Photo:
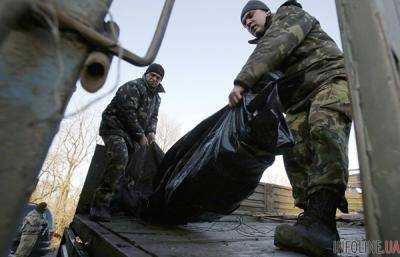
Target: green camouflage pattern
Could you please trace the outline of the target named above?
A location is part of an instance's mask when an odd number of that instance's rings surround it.
[[[343,212],[347,212],[347,202],[344,197],[345,192],[348,180],[348,143],[352,117],[348,83],[344,80],[335,80],[319,89],[311,99],[305,111],[297,113],[288,113],[286,117],[289,128],[295,140],[295,146],[287,151],[284,155],[284,160],[285,168],[293,189],[293,196],[295,200],[295,205],[301,208],[304,208],[308,196],[322,189],[328,189],[337,192],[342,199],[339,207]]]
[[[119,88],[115,96],[107,107],[103,113],[100,128],[100,133],[105,143],[106,150],[105,165],[105,169],[100,186],[97,188],[92,201],[92,206],[108,209],[116,191],[119,179],[124,173],[129,161],[129,153],[134,151],[134,141],[138,141],[141,136],[156,132],[158,117],[158,112],[161,100],[159,93],[165,92],[161,84],[155,89],[149,86],[144,75],[143,77],[126,83]]]
[[[40,213],[35,209],[31,211],[24,217],[23,224],[21,228],[21,233],[27,235],[39,235],[42,231],[43,227],[47,225],[47,222],[43,214]]]
[[[304,104],[308,99],[314,95],[318,88],[335,78],[346,78],[343,53],[339,50],[336,44],[321,28],[320,24],[316,19],[296,5],[281,6],[267,23],[268,27],[264,35],[260,39],[256,41],[257,46],[236,78],[233,84],[245,86],[250,89],[262,80],[263,75],[278,70],[284,73],[284,77],[289,77],[294,74],[304,72],[305,76],[303,80],[290,89],[290,92],[285,92],[286,98],[281,100],[285,110],[290,111]]]
[[[165,92],[161,84],[156,89],[152,89],[148,84],[144,77],[126,83],[119,88],[115,96],[102,114],[102,119],[100,127],[100,136],[117,135],[122,136],[130,146],[133,146],[133,141],[137,141],[142,135],[146,135],[151,132],[156,133],[158,117],[158,112],[161,100],[159,93],[161,92]]]
[[[31,254],[39,238],[39,234],[22,234],[18,247],[14,255],[12,256],[17,257],[29,257]]]
[[[46,220],[43,214],[39,213],[35,208],[27,214],[23,220],[23,224],[21,228],[21,238],[18,246],[14,256],[17,257],[29,257],[37,242],[42,231],[44,227],[48,225]]]
[[[105,143],[106,158],[105,159],[105,168],[103,176],[100,185],[95,192],[92,205],[97,206],[103,206],[107,208],[109,207],[112,199],[116,191],[119,179],[124,173],[127,166],[129,162],[129,149],[127,144],[124,138],[118,135],[112,135],[110,136],[104,136],[103,139]]]

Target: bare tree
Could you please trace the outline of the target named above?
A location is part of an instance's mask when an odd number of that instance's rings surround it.
[[[161,112],[160,111],[158,118],[157,130],[156,137],[156,142],[165,153],[180,137],[181,135],[181,125],[176,121],[165,114]]]
[[[40,174],[38,184],[34,192],[31,197],[32,202],[46,201],[53,213],[54,217],[56,234],[62,235],[64,229],[71,221],[75,212],[81,190],[82,184],[73,185],[74,178],[81,169],[79,168],[84,164],[88,164],[93,153],[96,144],[99,140],[97,133],[97,126],[93,126],[93,120],[89,114],[83,113],[71,119],[64,120],[60,125],[60,129],[54,140]],[[156,140],[163,151],[167,151],[179,138],[181,134],[180,124],[164,114],[160,113],[159,118]]]
[[[76,174],[84,163],[88,163],[93,152],[97,138],[97,127],[93,126],[93,116],[86,113],[82,113],[70,119],[65,120],[61,123],[59,131],[54,140],[41,171],[38,184],[34,192],[31,197],[32,202],[46,201],[53,212],[55,223],[55,233],[62,234],[63,230],[69,223],[74,215],[81,188],[81,184],[74,186],[72,182]]]
[[[78,115],[75,119],[66,121],[61,132],[65,137],[61,138],[61,151],[64,158],[62,162],[64,173],[63,182],[60,186],[60,195],[58,203],[56,207],[58,211],[65,211],[67,198],[68,198],[71,184],[73,176],[77,170],[77,169],[83,162],[88,161],[88,155],[94,151],[92,147],[96,139],[96,133],[91,129],[92,121],[83,115]]]

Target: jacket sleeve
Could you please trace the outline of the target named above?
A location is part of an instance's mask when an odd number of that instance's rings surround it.
[[[259,41],[257,46],[236,78],[234,82],[235,85],[242,85],[248,88],[250,88],[257,83],[262,76],[267,73],[276,70],[292,52],[297,47],[298,47],[312,29],[315,19],[299,7],[295,6],[284,6],[279,8],[273,19],[271,26],[267,30],[263,37]]]
[[[117,113],[119,119],[129,131],[127,131],[130,136],[136,140],[145,133],[139,122],[139,116],[140,94],[138,88],[134,82],[129,82],[121,86],[116,95],[119,107],[119,111]]]
[[[150,118],[150,123],[148,127],[147,134],[150,133],[156,133],[157,128],[158,116],[159,109],[160,103],[160,101],[158,101],[156,106],[155,107],[154,111],[151,117]]]

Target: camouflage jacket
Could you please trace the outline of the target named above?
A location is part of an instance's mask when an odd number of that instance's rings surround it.
[[[310,97],[314,95],[319,88],[335,78],[346,78],[343,54],[339,49],[334,41],[322,30],[318,21],[313,17],[298,6],[289,4],[281,6],[267,23],[267,29],[264,35],[260,39],[256,41],[257,45],[255,49],[238,75],[234,82],[235,85],[242,85],[250,89],[260,81],[264,75],[272,71],[279,70],[284,73],[284,77],[290,77],[303,72],[302,79],[298,81],[292,86],[284,88],[284,99],[281,99],[284,106],[285,110],[289,112],[303,105]]]
[[[31,210],[26,216],[23,221],[23,224],[21,229],[21,233],[24,235],[39,235],[44,227],[47,225],[47,222],[42,214],[35,210]]]
[[[156,132],[158,117],[158,112],[161,100],[159,93],[161,92],[165,92],[161,84],[155,89],[151,89],[144,77],[126,83],[119,88],[115,96],[102,114],[102,119],[100,127],[100,136],[115,135],[119,135],[125,138],[128,144],[132,146],[133,141],[137,141],[141,135],[146,135],[151,132]]]

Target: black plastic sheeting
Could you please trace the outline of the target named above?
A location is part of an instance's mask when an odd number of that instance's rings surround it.
[[[196,221],[213,220],[230,213],[239,207],[240,203],[254,192],[265,169],[273,164],[275,156],[281,154],[287,147],[291,147],[294,143],[282,113],[276,86],[271,86],[256,95],[244,94],[242,103],[235,108],[225,107],[202,122],[178,141],[164,156],[156,144],[152,144],[148,148],[142,147],[137,150],[128,174],[131,179],[125,179],[122,189],[122,197],[126,208],[134,215],[151,222],[174,224],[179,224]]]

